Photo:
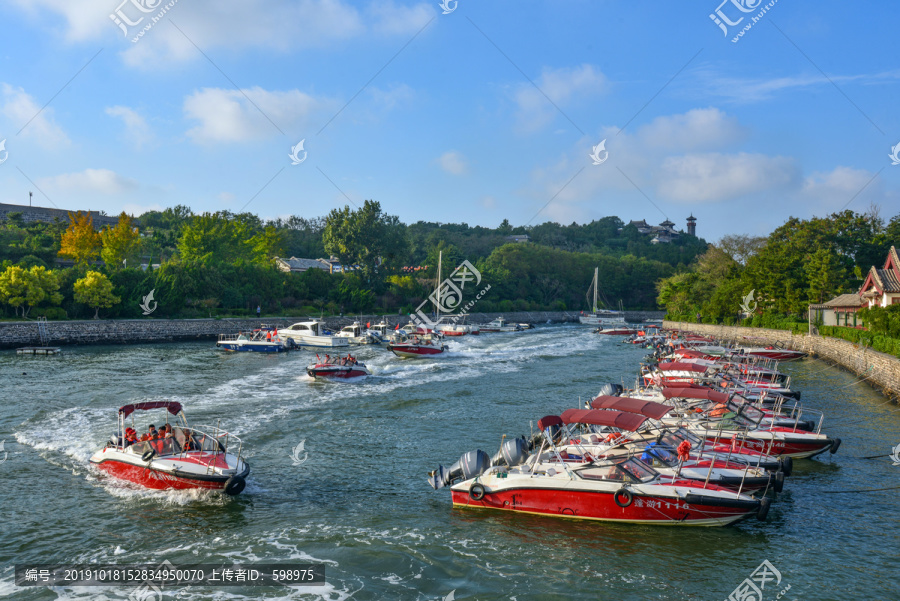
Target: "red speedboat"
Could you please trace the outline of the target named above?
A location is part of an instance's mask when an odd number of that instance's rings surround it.
[[[387,345],[388,350],[389,350],[399,357],[408,358],[425,357],[439,355],[446,351],[446,346],[436,341],[428,340],[423,340],[415,336],[402,341],[392,342]]]
[[[807,353],[798,350],[794,350],[773,346],[757,347],[743,349],[747,355],[748,355],[783,361],[790,361],[800,359],[806,357]]]
[[[553,428],[562,428],[564,420],[557,416],[547,416],[538,422],[543,442],[540,450],[529,457],[523,439],[507,439],[503,444],[497,460],[493,461],[482,451],[470,451],[448,470],[440,467],[432,473],[429,482],[435,489],[450,485],[453,507],[476,507],[561,517],[648,524],[721,526],[755,515],[760,519],[765,519],[771,500],[767,498],[760,499],[715,485],[681,478],[663,480],[657,471],[635,457],[593,460],[566,455],[553,441]]]
[[[179,402],[158,401],[131,404],[121,407],[118,412],[117,429],[106,446],[91,457],[90,462],[114,477],[154,489],[205,489],[224,492],[229,495],[237,495],[244,489],[250,466],[242,457],[242,440],[216,427],[200,426],[189,426]],[[126,427],[126,419],[136,411],[147,411],[154,409],[163,409],[176,418],[178,425],[171,425],[170,435],[152,440],[132,442],[133,427]]]
[[[365,364],[358,361],[353,357],[348,355],[347,357],[321,360],[317,354],[317,363],[307,366],[307,374],[316,379],[349,379],[363,377],[371,375],[371,371],[367,368]]]

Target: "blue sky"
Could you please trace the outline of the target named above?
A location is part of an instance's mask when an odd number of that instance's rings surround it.
[[[134,213],[184,204],[197,211],[248,210],[267,218],[290,215],[321,216],[336,207],[372,198],[407,223],[423,220],[496,226],[506,217],[514,225],[583,222],[609,215],[658,223],[666,216],[682,227],[690,212],[698,217],[698,234],[712,241],[728,233],[766,234],[790,216],[822,215],[847,207],[862,212],[878,204],[884,217],[900,213],[900,168],[888,157],[900,140],[900,69],[894,52],[900,8],[890,1],[867,4],[865,10],[844,2],[697,0],[688,3],[581,0],[447,2],[448,15],[437,1],[251,0],[232,2],[193,0],[7,0],[0,3],[0,136],[8,153],[0,152],[0,202],[26,203],[31,190],[37,205]],[[291,149],[303,139],[302,163],[292,166]],[[606,145],[599,166],[588,156],[603,139]],[[140,23],[120,29],[109,15]],[[165,14],[137,39],[138,32],[163,10]],[[719,29],[710,14],[737,24]]]

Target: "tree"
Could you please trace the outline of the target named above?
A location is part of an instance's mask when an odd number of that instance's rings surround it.
[[[396,216],[382,214],[380,203],[376,201],[366,200],[363,207],[353,211],[347,206],[342,209],[334,209],[327,215],[323,236],[326,251],[338,257],[344,266],[351,266],[358,270],[363,281],[377,285],[388,275],[396,272],[408,255],[409,246],[405,227]]]
[[[123,261],[133,254],[139,242],[138,228],[134,226],[133,220],[123,211],[119,217],[118,224],[113,228],[106,228],[101,233],[102,247],[101,258],[108,267],[118,268],[123,265]]]
[[[750,258],[755,255],[765,246],[767,241],[766,237],[761,236],[739,235],[726,235],[715,245],[740,264],[745,265]]]
[[[92,218],[89,212],[83,213],[79,212],[74,214],[69,211],[70,224],[62,236],[59,255],[70,257],[78,264],[88,264],[99,256],[102,242],[100,234],[94,230]]]
[[[34,266],[29,269],[25,269],[20,266],[9,266],[0,276],[0,301],[10,304],[18,315],[18,308],[22,306],[22,316],[26,317],[30,309],[46,301],[57,306],[62,301],[63,297],[58,291],[60,286],[59,281],[55,273],[47,270],[45,266]]]
[[[76,281],[74,285],[75,301],[96,309],[95,310],[94,320],[99,318],[99,308],[109,308],[122,300],[112,292],[113,288],[112,284],[108,278],[102,273],[94,271],[88,271],[84,277]]]
[[[245,216],[248,214],[234,215],[227,212],[206,213],[192,217],[183,229],[177,246],[182,258],[185,262],[209,265],[270,264],[274,256],[281,253],[283,245],[282,233],[272,225],[263,227]]]

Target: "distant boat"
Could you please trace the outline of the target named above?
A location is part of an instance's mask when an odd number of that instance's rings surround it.
[[[605,309],[598,309],[598,305],[599,271],[596,267],[591,285],[588,290],[589,295],[593,290],[593,297],[592,312],[588,314],[582,313],[579,317],[580,324],[600,326],[610,324],[625,324],[625,316],[624,311],[616,311]]]
[[[324,347],[328,348],[349,346],[349,338],[331,335],[325,332],[320,321],[313,320],[313,321],[302,322],[296,323],[286,328],[279,330],[280,337],[286,341],[291,340],[296,346],[319,347]]]

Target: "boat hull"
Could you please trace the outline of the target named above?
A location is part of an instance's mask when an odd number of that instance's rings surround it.
[[[405,358],[414,358],[434,356],[442,354],[445,350],[441,347],[437,346],[422,345],[388,344],[387,348],[397,356]]]
[[[224,492],[226,485],[233,475],[177,475],[145,465],[140,465],[112,459],[105,459],[98,461],[92,458],[91,462],[106,473],[118,479],[134,483],[149,489],[162,490],[172,489],[177,490],[200,489]],[[245,479],[249,473],[249,466],[248,465],[239,476]]]
[[[758,504],[747,503],[746,507],[729,507],[702,505],[691,505],[682,500],[669,497],[634,494],[632,501],[625,508],[616,503],[613,492],[606,492],[552,488],[523,488],[488,490],[481,500],[474,500],[468,491],[452,489],[453,506],[461,508],[485,508],[558,517],[628,523],[672,525],[723,526],[753,515],[758,511]]]
[[[232,352],[251,352],[274,353],[282,352],[287,350],[282,343],[274,343],[250,341],[241,341],[237,342],[217,342],[217,346],[224,350]]]
[[[357,364],[356,366],[315,365],[307,367],[307,374],[316,379],[330,379],[345,380],[365,377],[372,374],[364,365]]]

